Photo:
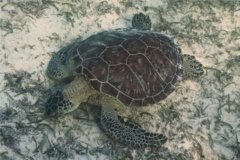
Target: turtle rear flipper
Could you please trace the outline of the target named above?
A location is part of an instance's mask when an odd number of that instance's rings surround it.
[[[138,13],[140,14],[135,14],[132,20],[132,26],[134,29],[143,30],[150,30],[151,28],[151,18],[150,20],[149,16],[144,15],[143,13]]]
[[[199,78],[202,74],[203,76],[204,70],[203,72],[202,64],[198,61],[194,58],[196,57],[190,55],[184,54],[183,57],[183,79],[194,79]]]
[[[115,110],[111,107],[102,107],[101,116],[100,121],[103,128],[109,135],[122,142],[128,144],[130,144],[135,147],[154,146],[158,146],[165,143],[168,139],[163,135],[161,134],[148,132],[133,124],[128,122],[125,122],[122,117],[116,114]]]

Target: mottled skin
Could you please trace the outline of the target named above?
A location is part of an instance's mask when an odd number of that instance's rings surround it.
[[[49,78],[58,81],[63,81],[66,79],[71,79],[70,83],[64,85],[49,98],[46,103],[46,115],[61,115],[75,110],[80,104],[84,102],[90,105],[98,106],[102,109],[99,114],[101,125],[108,134],[121,141],[134,146],[157,146],[166,142],[167,138],[161,134],[148,132],[130,123],[124,121],[120,114],[130,108],[154,104],[167,97],[174,90],[175,86],[182,76],[185,78],[197,78],[203,74],[202,66],[193,56],[185,55],[183,56],[179,47],[174,41],[173,37],[156,32],[144,31],[151,28],[150,18],[142,14],[136,14],[133,20],[133,27],[139,29],[127,29],[107,31],[96,34],[81,42],[77,42],[61,50],[52,57],[47,69],[47,74]],[[134,113],[128,111],[128,116]]]

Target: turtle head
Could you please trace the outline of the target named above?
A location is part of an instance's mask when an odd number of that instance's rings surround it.
[[[46,72],[47,77],[53,80],[60,81],[67,78],[71,76],[71,72],[66,65],[49,65]]]
[[[71,54],[69,54],[71,47],[72,46],[68,46],[62,49],[58,52],[53,55],[47,67],[46,74],[47,76],[53,80],[61,81],[62,80],[66,78],[67,78],[72,75],[73,61],[69,59],[71,58]]]
[[[200,77],[204,73],[203,68],[201,63],[195,59],[195,57],[190,55],[184,54],[183,57],[183,79],[196,79]]]

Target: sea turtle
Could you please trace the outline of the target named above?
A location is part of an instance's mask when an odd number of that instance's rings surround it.
[[[90,105],[99,106],[100,110],[99,115],[100,123],[103,129],[111,136],[121,141],[134,146],[158,146],[166,142],[167,138],[161,134],[148,132],[135,125],[124,120],[119,114],[131,107],[148,106],[154,104],[167,97],[174,89],[176,84],[184,77],[197,78],[203,74],[202,65],[193,56],[187,55],[182,55],[181,51],[174,38],[174,37],[157,32],[149,31],[151,24],[150,18],[142,13],[134,15],[132,22],[133,28],[105,31],[91,36],[85,40],[80,42],[79,41],[64,48],[55,54],[51,59],[48,65],[46,73],[49,78],[59,81],[69,80],[67,84],[63,83],[55,93],[49,97],[45,104],[46,110],[45,114],[51,116],[64,114],[77,109],[80,104],[84,102]]]

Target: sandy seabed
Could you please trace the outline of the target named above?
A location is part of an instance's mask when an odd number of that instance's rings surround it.
[[[128,0],[93,1],[89,0],[69,1],[65,0],[59,1],[44,0],[40,1],[21,1],[1,0],[0,5],[0,121],[0,159],[8,160],[23,159],[87,159],[91,160],[140,159],[158,159],[235,160],[240,159],[240,78],[240,2],[236,0],[215,0],[211,1],[205,0],[189,0],[185,1],[171,0],[148,0],[144,1]],[[45,72],[48,63],[52,55],[64,46],[78,38],[84,39],[103,30],[131,27],[131,19],[135,13],[140,12],[149,15],[152,20],[152,30],[176,36],[183,53],[194,55],[203,65],[205,73],[200,79],[194,81],[188,80],[182,82],[176,87],[176,91],[163,101],[153,106],[141,108],[130,119],[136,122],[144,128],[153,132],[162,133],[168,137],[167,143],[158,148],[133,148],[115,141],[101,131],[84,106],[72,113],[57,118],[41,118],[44,111],[43,105],[49,95],[49,88],[53,87],[53,82],[46,77]]]

